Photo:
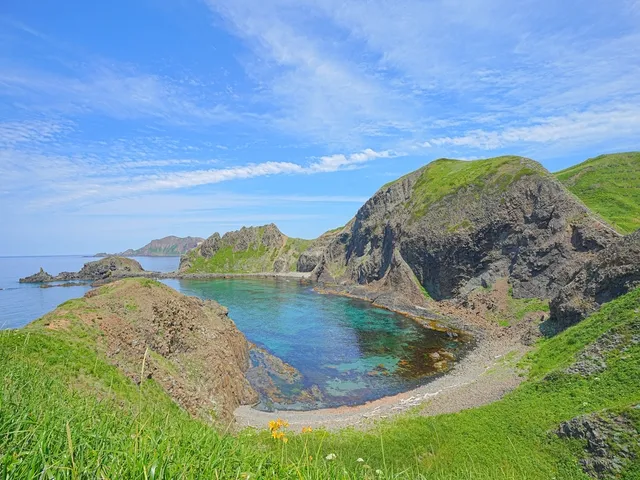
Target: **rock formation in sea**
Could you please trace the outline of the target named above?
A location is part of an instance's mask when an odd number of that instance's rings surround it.
[[[136,274],[145,272],[140,263],[135,260],[128,258],[115,256],[111,256],[100,260],[86,263],[79,272],[62,272],[55,276],[49,274],[42,269],[36,274],[20,279],[19,283],[41,283],[58,281],[91,280],[95,281],[126,276],[132,276]]]

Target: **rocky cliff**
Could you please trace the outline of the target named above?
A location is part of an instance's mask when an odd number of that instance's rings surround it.
[[[425,303],[427,295],[437,300],[450,298],[493,283],[500,278],[508,278],[515,298],[532,297],[551,298],[571,279],[571,274],[618,237],[617,233],[594,214],[538,163],[522,157],[500,157],[470,162],[445,159],[438,160],[383,187],[361,207],[352,221],[328,243],[313,274],[318,280],[340,284],[364,286],[380,294],[395,292],[414,304]]]
[[[239,230],[226,233],[222,236],[216,232],[181,258],[179,271],[186,273],[243,273],[282,272],[295,271],[300,253],[309,247],[310,241],[287,237],[273,224],[259,227],[244,227]]]
[[[71,300],[28,327],[68,331],[70,336],[79,335],[84,340],[93,338],[95,348],[136,383],[143,379],[153,379],[180,405],[193,415],[212,421],[219,421],[226,425],[232,418],[233,410],[241,404],[254,403],[259,399],[244,376],[249,367],[249,343],[227,315],[227,310],[215,302],[185,296],[164,285],[149,279],[124,279],[90,291],[81,299]]]
[[[163,238],[153,240],[143,247],[136,249],[130,249],[114,255],[121,256],[181,256],[201,243],[205,239],[198,237],[184,237],[168,236]],[[104,253],[99,253],[95,255],[105,257],[111,255]]]
[[[79,272],[62,272],[55,276],[49,274],[41,268],[39,272],[33,275],[20,279],[19,283],[41,283],[59,281],[86,280],[104,280],[112,277],[114,278],[132,275],[145,272],[140,263],[133,259],[115,256],[111,256],[97,261],[86,263]]]
[[[554,333],[580,321],[596,310],[602,304],[608,302],[640,286],[640,229],[634,233],[620,239],[598,253],[573,275],[571,281],[559,291],[558,295],[552,299],[550,306],[550,319],[548,323]]]

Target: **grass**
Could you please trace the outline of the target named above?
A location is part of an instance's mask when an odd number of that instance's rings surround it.
[[[591,209],[597,213],[610,223],[619,231],[625,234],[633,232],[640,227],[640,152],[631,152],[599,156],[562,171],[555,173],[556,177]]]
[[[341,478],[507,479],[587,479],[578,466],[582,444],[560,440],[553,432],[559,423],[579,415],[604,410],[627,413],[639,425],[639,414],[630,408],[640,402],[640,345],[607,354],[608,369],[592,378],[563,373],[564,368],[574,361],[576,354],[611,328],[626,335],[637,334],[640,288],[604,306],[600,311],[554,338],[544,340],[524,362],[531,378],[502,400],[483,407],[435,417],[418,417],[413,414],[386,421],[366,433],[349,429],[338,432],[287,433],[288,443],[272,439],[267,432],[244,431],[236,436],[217,431],[180,410],[151,378],[136,386],[94,349],[91,339],[46,329],[40,323],[23,330],[0,332],[0,365],[3,374],[0,386],[0,478],[125,478],[129,479],[190,478],[336,479]],[[630,480],[639,474],[637,463],[620,478]],[[324,459],[333,453],[335,460]]]
[[[410,207],[414,217],[420,217],[433,205],[449,195],[453,194],[463,189],[473,189],[477,191],[491,191],[504,192],[509,185],[526,175],[546,174],[545,170],[535,162],[515,156],[504,156],[484,160],[468,161],[445,159],[439,159],[423,167],[413,189],[413,197],[410,203]]]
[[[297,266],[297,260],[301,253],[311,245],[312,241],[298,238],[287,238],[285,245],[279,248],[268,248],[261,241],[264,230],[262,226],[258,231],[258,240],[246,249],[242,250],[236,250],[234,245],[225,245],[220,247],[212,257],[206,258],[199,255],[195,249],[187,254],[191,266],[186,273],[251,273],[270,272],[274,271],[274,261],[279,257],[284,257],[288,259],[288,267],[289,271],[295,271]]]

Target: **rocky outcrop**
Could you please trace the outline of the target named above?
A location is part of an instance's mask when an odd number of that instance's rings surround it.
[[[274,223],[259,227],[244,227],[239,230],[226,233],[222,236],[216,232],[181,258],[179,271],[185,273],[243,273],[284,272],[295,271],[300,253],[307,248],[310,242],[305,240],[288,237],[281,232]]]
[[[492,284],[499,278],[508,278],[515,298],[532,297],[551,298],[572,278],[570,274],[618,237],[616,232],[597,218],[538,163],[521,157],[501,157],[494,159],[470,162],[441,159],[383,187],[363,205],[354,218],[326,247],[313,275],[320,281],[364,286],[375,291],[410,297],[413,303],[420,299],[417,293],[422,289],[435,300],[451,298],[468,292],[479,286]]]
[[[617,478],[635,461],[640,450],[640,445],[637,440],[640,435],[632,420],[623,414],[616,414],[605,412],[601,414],[596,413],[578,417],[562,423],[556,433],[561,439],[576,439],[585,442],[584,456],[579,462],[584,472],[594,478],[602,479]]]
[[[79,272],[62,272],[55,276],[48,274],[41,268],[40,272],[34,275],[19,279],[20,283],[40,283],[58,281],[91,280],[95,281],[128,276],[132,276],[138,273],[142,274],[145,272],[140,263],[132,259],[114,256],[102,259],[97,261],[86,263]]]
[[[580,321],[594,311],[602,304],[610,301],[640,285],[640,229],[630,235],[623,237],[598,253],[574,274],[570,282],[560,290],[557,296],[551,300],[551,310],[550,323],[554,331],[559,331]]]
[[[136,256],[181,256],[201,243],[205,239],[198,237],[186,237],[168,236],[160,239],[153,240],[143,247],[136,249],[130,249],[114,255],[127,257]],[[104,253],[99,253],[94,256],[101,257],[106,257],[111,255]]]
[[[54,281],[55,279],[53,276],[43,270],[42,266],[39,272],[30,276],[23,278],[19,279],[19,283],[41,283]]]
[[[312,241],[308,248],[301,253],[297,261],[297,272],[312,272],[321,261],[327,247],[342,231],[344,227],[343,227],[326,232],[316,239]]]
[[[94,346],[131,379],[137,383],[151,379],[158,383],[178,404],[195,416],[227,425],[232,419],[233,410],[240,404],[253,404],[259,399],[244,376],[250,365],[248,342],[229,317],[226,309],[215,302],[185,296],[168,287],[153,280],[136,278],[120,280],[88,292],[82,300],[60,307],[33,324],[31,328],[42,327],[55,330],[68,330],[71,335],[79,325],[84,330],[100,334],[90,336],[98,343]]]

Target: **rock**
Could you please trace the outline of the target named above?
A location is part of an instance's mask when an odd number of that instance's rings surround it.
[[[234,409],[241,404],[253,404],[258,398],[243,374],[249,369],[249,344],[222,307],[215,302],[185,296],[158,282],[148,279],[133,278],[120,280],[87,292],[81,302],[74,302],[72,320],[69,320],[69,310],[62,308],[49,313],[30,328],[39,327],[56,330],[69,329],[69,336],[74,334],[74,322],[80,322],[83,329],[96,329],[90,337],[98,351],[104,351],[109,361],[134,381],[139,384],[143,357],[145,378],[151,377],[182,407],[195,416],[227,426],[232,419]]]
[[[19,280],[22,283],[33,283],[59,281],[67,282],[77,280],[103,280],[109,278],[115,278],[127,276],[133,276],[137,273],[144,273],[145,271],[137,261],[132,259],[122,257],[112,256],[97,261],[86,263],[79,272],[62,272],[56,276],[52,276],[45,272],[41,268],[39,273]]]
[[[610,301],[640,285],[640,230],[621,238],[604,249],[596,253],[584,266],[574,273],[571,281],[560,290],[550,303],[550,319],[546,327],[549,333],[554,333],[562,330],[580,321],[593,312],[603,303]]]
[[[439,300],[457,297],[478,287],[492,285],[498,278],[507,278],[516,298],[532,297],[551,298],[571,279],[571,275],[596,253],[617,239],[619,234],[599,220],[573,195],[538,163],[521,157],[501,157],[496,159],[468,162],[440,159],[383,187],[361,207],[354,218],[330,241],[313,273],[318,281],[339,284],[343,282],[365,286],[378,294],[389,293],[397,298],[403,297],[407,304],[427,306],[425,292],[433,299]]]
[[[181,257],[179,271],[186,273],[258,273],[273,272],[280,273],[295,270],[301,252],[305,250],[311,242],[306,240],[289,238],[280,231],[274,223],[259,227],[244,227],[239,230],[225,233],[222,237],[216,232],[196,247]]]
[[[561,423],[556,433],[561,439],[571,438],[585,441],[585,457],[580,460],[580,464],[584,472],[592,477],[601,479],[618,478],[625,469],[631,463],[635,456],[633,452],[638,450],[638,439],[640,434],[631,421],[623,415],[617,415],[609,413],[592,414],[575,418],[566,422]]]
[[[54,281],[55,279],[53,276],[44,271],[42,267],[41,267],[39,272],[33,275],[23,278],[19,279],[19,283],[41,283]]]

